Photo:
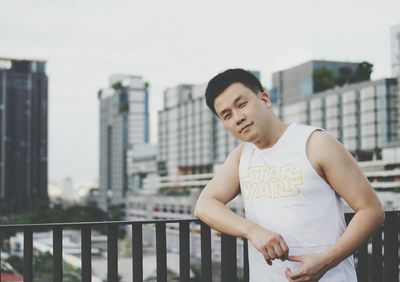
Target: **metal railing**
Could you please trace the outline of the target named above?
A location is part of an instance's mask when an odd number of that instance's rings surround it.
[[[190,260],[190,242],[191,224],[199,224],[201,241],[201,262],[200,281],[205,282],[212,281],[212,238],[211,229],[206,225],[195,219],[185,220],[165,220],[97,222],[4,225],[0,226],[0,232],[9,231],[22,231],[24,236],[23,261],[23,270],[24,282],[33,282],[33,232],[45,230],[52,230],[53,236],[53,282],[61,282],[63,278],[63,230],[71,228],[80,229],[81,235],[81,279],[85,282],[92,282],[92,244],[91,233],[94,228],[107,227],[107,282],[118,282],[118,239],[119,227],[132,225],[132,281],[137,282],[143,281],[143,226],[150,224],[155,225],[156,256],[157,282],[167,282],[167,235],[166,228],[167,224],[177,224],[179,228],[179,267],[180,281],[190,281],[190,271],[191,267]],[[394,282],[399,280],[399,233],[400,211],[386,212],[385,224],[366,242],[354,253],[358,279],[360,281],[387,281]],[[237,238],[221,233],[221,282],[236,282],[238,272],[237,257],[242,255],[244,260],[243,275],[243,281],[249,281],[249,268],[247,254],[247,241],[243,239],[243,253],[237,254]],[[348,223],[354,214],[346,214],[346,220]],[[369,256],[368,245],[372,250]]]

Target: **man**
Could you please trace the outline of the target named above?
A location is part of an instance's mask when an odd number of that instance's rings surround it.
[[[208,84],[205,95],[207,104],[231,133],[243,142],[230,153],[225,162],[199,196],[195,209],[195,216],[213,228],[227,234],[247,238],[249,242],[249,254],[250,282],[277,281],[319,281],[346,282],[357,281],[351,254],[384,221],[384,210],[370,184],[361,171],[353,158],[338,141],[321,129],[293,123],[289,125],[282,122],[274,115],[268,93],[264,91],[261,84],[251,73],[241,69],[230,69],[214,77]],[[244,203],[246,218],[240,217],[224,205],[241,192]],[[356,213],[346,229],[342,204],[340,197],[344,199]]]

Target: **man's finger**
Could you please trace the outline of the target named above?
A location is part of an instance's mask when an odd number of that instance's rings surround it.
[[[284,260],[284,253],[279,244],[276,244],[274,247],[274,251],[276,255],[276,257],[282,259],[280,260]]]
[[[299,269],[299,270],[293,272],[289,269],[288,268],[287,274],[290,279],[294,281],[296,281],[300,280],[303,276],[303,269]]]
[[[302,256],[288,256],[288,260],[290,261],[297,262],[302,262]]]
[[[264,258],[268,265],[272,265],[272,262],[266,250],[264,250],[261,252]]]
[[[266,247],[267,251],[267,252],[271,260],[275,259],[276,257],[276,255],[273,247],[266,246],[268,247]]]
[[[294,281],[290,278],[291,273],[291,269],[290,268],[286,268],[285,272],[284,273],[288,281],[290,282]]]
[[[284,240],[280,240],[279,243],[282,250],[284,254],[283,255],[286,260],[289,254],[289,249],[287,245]]]

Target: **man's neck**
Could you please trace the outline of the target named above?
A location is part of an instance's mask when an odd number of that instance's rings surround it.
[[[270,148],[275,145],[284,133],[288,127],[289,125],[290,124],[286,124],[281,121],[277,119],[276,121],[271,122],[270,126],[269,127],[266,131],[266,133],[259,141],[254,143],[259,149],[266,149]]]

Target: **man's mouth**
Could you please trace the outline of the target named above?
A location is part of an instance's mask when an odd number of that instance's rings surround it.
[[[250,123],[246,125],[240,129],[239,133],[241,133],[247,128],[253,124],[253,122]]]

